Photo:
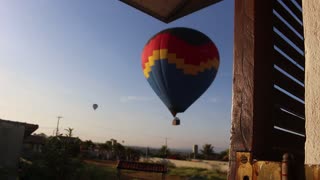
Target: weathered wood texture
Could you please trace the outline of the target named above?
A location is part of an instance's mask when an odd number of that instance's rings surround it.
[[[269,132],[273,129],[272,114],[272,93],[273,85],[272,81],[273,61],[273,42],[271,37],[273,33],[272,20],[272,1],[265,1],[247,0],[235,0],[235,18],[234,41],[233,93],[232,116],[230,163],[229,179],[235,179],[236,175],[236,152],[242,151],[251,152],[255,155],[263,156],[266,155],[271,143],[271,134]]]
[[[306,179],[307,180],[319,180],[320,178],[320,166],[318,165],[305,165]]]
[[[235,0],[234,60],[233,79],[232,129],[231,127],[230,165],[229,179],[236,179],[236,152],[247,152],[251,153],[252,158],[256,160],[269,160],[281,161],[282,154],[287,152],[293,154],[297,160],[295,165],[296,169],[294,177],[303,177],[303,168],[305,134],[304,89],[304,66],[305,68],[302,17],[301,7],[297,7],[296,3],[273,0],[268,1],[250,0]]]

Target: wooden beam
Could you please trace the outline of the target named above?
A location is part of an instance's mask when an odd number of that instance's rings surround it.
[[[271,133],[273,128],[272,113],[272,91],[273,85],[272,81],[273,63],[273,42],[272,38],[273,30],[272,19],[273,15],[272,8],[273,1],[247,0],[235,0],[234,51],[233,86],[232,119],[230,156],[230,171],[227,179],[236,179],[236,152],[252,152],[253,158],[264,159],[265,152],[269,151],[271,140]]]
[[[163,22],[168,23],[187,15],[195,12],[209,6],[219,2],[223,0],[173,0],[169,1],[157,0],[120,0],[120,1],[129,5]]]

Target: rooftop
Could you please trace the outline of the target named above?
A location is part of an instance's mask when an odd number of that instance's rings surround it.
[[[25,137],[30,135],[39,128],[39,126],[35,124],[31,124],[23,122],[13,121],[8,120],[0,119],[0,124],[3,123],[7,123],[17,125],[24,126],[25,128],[24,137],[25,135]]]

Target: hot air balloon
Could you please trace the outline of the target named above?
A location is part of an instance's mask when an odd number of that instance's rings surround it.
[[[98,107],[98,105],[97,104],[93,104],[93,108],[95,111]]]
[[[142,53],[142,65],[143,73],[152,88],[160,98],[170,111],[175,118],[176,114],[183,112],[197,100],[209,87],[214,80],[219,67],[219,53],[214,43],[204,34],[196,30],[188,28],[179,27],[164,30],[153,36],[146,44]],[[173,124],[179,124],[181,123],[176,120]]]
[[[175,125],[180,125],[180,119],[177,117],[175,117],[172,122],[172,125],[177,126]]]

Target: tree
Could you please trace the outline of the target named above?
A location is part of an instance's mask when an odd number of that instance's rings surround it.
[[[65,147],[67,148],[67,152],[73,157],[77,157],[78,156],[80,152],[81,140],[78,138],[68,138],[70,137],[62,139],[62,142],[66,144]]]
[[[114,143],[113,148],[112,146],[113,150],[114,154],[115,154],[118,160],[121,159],[123,159],[125,155],[125,150],[124,146],[123,146],[119,143]]]
[[[132,148],[128,147],[125,148],[126,160],[131,160],[132,158],[133,152],[134,150]]]
[[[100,145],[101,149],[107,151],[111,151],[112,150],[112,146],[109,142],[108,144],[108,140],[107,142]]]
[[[67,136],[68,137],[72,137],[73,135],[73,130],[75,129],[68,127],[70,128],[65,129],[65,131],[67,131],[66,137]]]
[[[49,137],[44,133],[38,133],[40,134],[34,133],[33,135],[42,137],[46,139]]]
[[[112,148],[112,141],[110,140],[108,141],[106,141],[105,144]]]
[[[72,180],[79,179],[77,176],[78,172],[82,166],[80,160],[76,159],[73,154],[70,150],[75,145],[66,141],[62,138],[56,137],[49,137],[44,146],[43,151],[41,155],[38,159],[33,160],[32,164],[26,165],[22,168],[21,179],[29,180],[40,180],[44,179],[49,180]]]
[[[204,156],[205,159],[209,159],[214,153],[213,147],[214,148],[211,144],[204,144],[202,148],[201,152]]]
[[[105,158],[109,159],[112,155],[112,143],[110,141],[106,141],[106,142],[100,145],[100,148],[103,154],[104,154],[104,158]]]
[[[163,158],[165,158],[171,154],[170,151],[166,145],[164,145],[160,148],[159,152],[159,156]]]
[[[225,149],[227,150],[220,152],[219,156],[219,160],[226,161],[230,160],[229,159],[229,149]]]
[[[89,150],[94,148],[95,146],[95,145],[91,140],[87,140],[83,142],[82,141],[81,145],[84,150]]]
[[[126,160],[133,161],[139,161],[140,157],[142,153],[142,152],[136,149],[130,147],[126,147],[125,150]]]

